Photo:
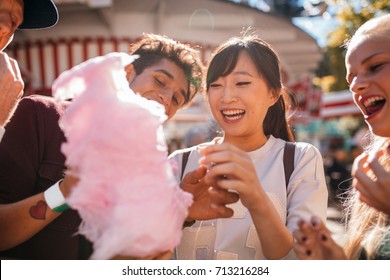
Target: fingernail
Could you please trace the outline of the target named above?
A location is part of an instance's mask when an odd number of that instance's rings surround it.
[[[204,162],[205,160],[205,157],[201,157],[198,161],[198,162],[201,166]]]
[[[319,225],[319,221],[318,217],[313,217],[312,220],[312,224],[315,228],[316,227]]]
[[[207,145],[201,144],[196,147],[196,151],[201,154],[203,154],[205,149],[209,146]]]
[[[205,147],[199,146],[198,146],[194,148],[197,150],[195,151],[199,152]]]

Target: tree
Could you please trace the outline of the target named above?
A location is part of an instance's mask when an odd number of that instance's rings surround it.
[[[334,76],[333,83],[327,88],[331,91],[336,91],[348,89],[348,85],[345,78],[346,76],[346,72],[344,64],[345,56],[345,49],[343,46],[346,40],[350,39],[360,25],[377,15],[390,12],[390,0],[366,0],[356,1],[334,0],[330,0],[336,5],[341,8],[336,16],[340,24],[337,28],[328,35],[328,43],[325,49],[325,57],[328,61],[321,63],[325,67],[329,67],[328,71],[323,69],[318,71],[318,75],[322,72],[330,73]]]

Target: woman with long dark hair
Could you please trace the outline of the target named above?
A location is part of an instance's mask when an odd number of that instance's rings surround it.
[[[184,174],[201,166],[207,166],[207,172],[202,180],[211,186],[210,192],[217,192],[221,189],[237,192],[240,198],[238,202],[231,205],[234,214],[232,218],[198,221],[184,229],[182,240],[175,253],[178,259],[280,259],[293,256],[289,254],[293,245],[293,232],[299,219],[315,214],[325,218],[327,206],[327,192],[321,155],[315,147],[306,143],[295,143],[286,157],[293,163],[289,164],[284,160],[285,148],[294,140],[286,118],[285,90],[281,81],[279,60],[277,55],[267,43],[252,34],[229,39],[215,50],[208,66],[206,82],[207,96],[212,113],[223,132],[223,136],[193,148],[175,152],[172,156],[178,163],[179,169],[183,168],[183,155],[191,150]]]

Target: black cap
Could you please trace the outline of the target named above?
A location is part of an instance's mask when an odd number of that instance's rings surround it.
[[[58,12],[56,7],[52,0],[24,0],[24,19],[22,23],[18,28],[21,29],[30,29],[47,28],[52,26],[56,24],[58,20]]]

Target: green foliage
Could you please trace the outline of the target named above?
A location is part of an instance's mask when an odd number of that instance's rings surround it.
[[[343,46],[346,40],[350,39],[360,25],[377,15],[390,12],[390,0],[368,0],[354,1],[332,0],[333,3],[340,7],[339,11],[336,15],[340,25],[328,35],[328,43],[325,49],[326,54],[325,59],[329,60],[324,65],[329,69],[325,72],[330,72],[335,78],[334,83],[327,88],[331,91],[335,91],[347,89],[348,85],[345,79],[346,73],[344,64],[345,54],[345,49]]]

